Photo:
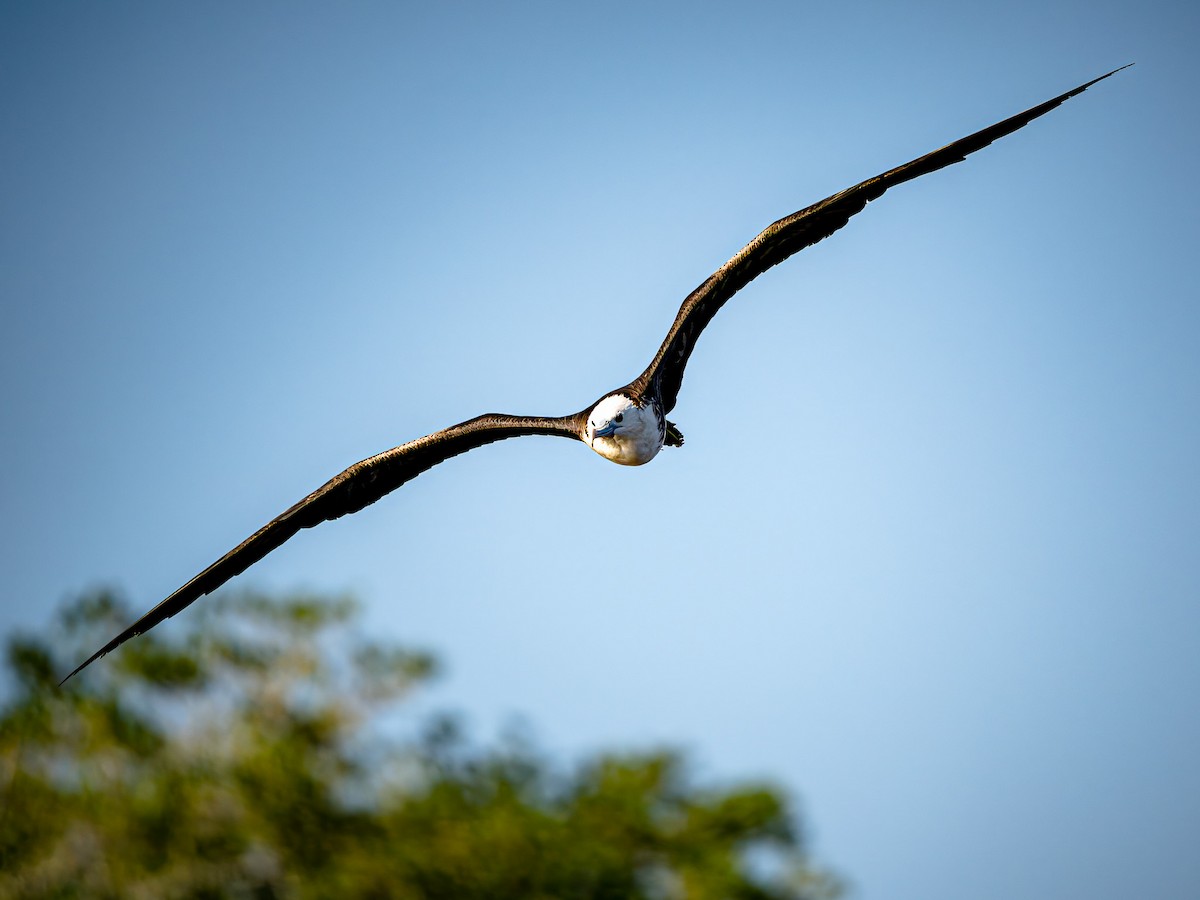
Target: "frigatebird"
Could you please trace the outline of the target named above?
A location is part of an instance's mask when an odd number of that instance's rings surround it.
[[[653,459],[664,446],[683,446],[683,433],[665,417],[675,406],[686,365],[701,333],[728,300],[761,273],[834,233],[887,189],[964,160],[966,156],[1017,130],[1100,81],[1133,64],[1128,64],[1009,118],[849,188],[772,223],[686,297],[651,364],[632,382],[608,393],[576,414],[554,417],[485,414],[396,447],[352,465],[275,518],[178,589],[93,654],[66,677],[64,682],[100,657],[220,587],[304,529],[357,512],[445,460],[489,443],[525,435],[550,435],[581,441],[605,458],[622,465],[643,465]]]

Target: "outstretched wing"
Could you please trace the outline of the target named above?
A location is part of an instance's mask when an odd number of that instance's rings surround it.
[[[964,160],[966,156],[1015,131],[1121,69],[1117,69],[1050,100],[914,160],[847,189],[771,224],[685,299],[672,326],[649,368],[630,386],[640,394],[653,390],[655,379],[666,412],[673,410],[687,361],[700,334],[724,304],[751,280],[803,249],[827,237],[845,225],[849,219],[891,187]]]
[[[65,678],[64,682],[100,657],[207,595],[290,539],[301,530],[360,510],[445,460],[491,442],[524,435],[554,435],[582,440],[586,417],[585,411],[573,415],[555,418],[487,414],[399,446],[354,464],[274,519],[185,584],[94,653]]]

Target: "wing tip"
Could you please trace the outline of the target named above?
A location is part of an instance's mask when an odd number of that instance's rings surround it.
[[[61,680],[58,684],[58,688],[63,688],[70,679],[94,662],[105,655],[111,649],[106,646],[92,655],[79,665]]]
[[[1135,62],[1130,62],[1114,69],[1085,83],[1076,89],[1075,93],[1081,92],[1103,80],[1112,76],[1123,70],[1135,65]]]

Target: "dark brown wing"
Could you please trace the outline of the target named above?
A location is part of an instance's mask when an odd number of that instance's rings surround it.
[[[581,439],[588,414],[584,411],[571,416],[555,418],[513,416],[501,414],[486,414],[405,444],[356,463],[255,532],[251,536],[185,584],[93,654],[65,678],[64,682],[100,657],[207,595],[290,539],[301,530],[359,511],[444,460],[489,443],[524,435],[552,435]]]
[[[757,276],[801,250],[833,234],[870,201],[879,197],[889,188],[963,160],[966,156],[1017,130],[1121,69],[1117,69],[1037,106],[852,187],[771,224],[685,299],[669,332],[649,368],[629,387],[641,395],[654,390],[655,379],[666,412],[674,408],[688,358],[699,336],[721,307],[738,291]]]

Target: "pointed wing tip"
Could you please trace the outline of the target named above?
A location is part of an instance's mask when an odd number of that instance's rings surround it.
[[[61,688],[73,677],[87,667],[93,662],[105,655],[108,649],[107,647],[95,653],[74,669],[59,682],[58,687]]]
[[[1083,91],[1099,82],[1112,76],[1136,64],[1132,62],[1123,65],[1104,74],[1080,86],[1077,90]]]
[[[1039,116],[1045,112],[1056,107],[1069,99],[1077,96],[1098,83],[1136,64],[1132,62],[1116,68],[1106,73],[1092,79],[1034,109],[1040,109]]]
[[[126,640],[133,635],[126,631],[106,644],[94,653],[79,665],[60,681],[58,686],[61,688],[72,678],[94,662],[116,649]]]

